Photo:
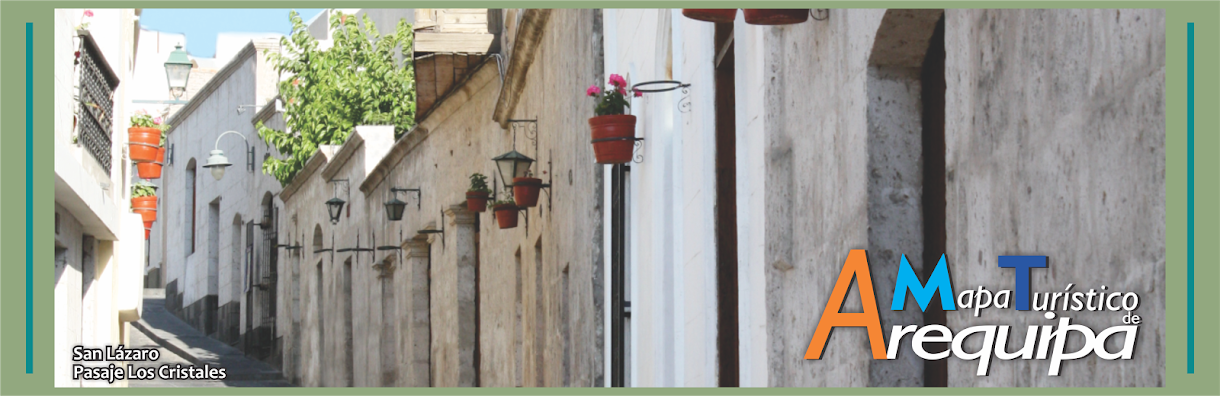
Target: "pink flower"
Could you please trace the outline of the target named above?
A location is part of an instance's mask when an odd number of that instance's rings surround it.
[[[643,96],[643,92],[641,91],[633,91],[633,96],[636,97],[641,97]]]
[[[292,80],[292,85],[294,86],[298,86],[300,82],[299,78]]]
[[[155,117],[153,120],[154,124],[160,125],[162,122],[162,118],[160,117]]]
[[[595,85],[591,85],[586,91],[586,94],[591,97],[595,96],[601,92],[600,88]]]
[[[147,115],[147,113],[144,109],[140,109],[135,112],[136,115]]]
[[[626,91],[625,88],[619,87],[616,91],[621,95],[626,95]]]
[[[611,74],[609,78],[609,83],[617,87],[621,88],[626,86],[626,82],[624,78],[620,75],[616,74]]]
[[[94,15],[92,11],[90,10],[85,10],[84,12],[84,16],[89,17],[93,17]]]

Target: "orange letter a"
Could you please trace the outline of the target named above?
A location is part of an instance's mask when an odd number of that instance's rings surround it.
[[[865,250],[853,249],[849,254],[819,322],[804,358],[808,360],[820,358],[831,331],[835,327],[866,327],[874,359],[887,359],[873,288]],[[864,313],[839,313],[854,275],[857,280]]]

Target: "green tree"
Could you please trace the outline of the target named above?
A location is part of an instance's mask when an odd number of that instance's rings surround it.
[[[283,185],[288,184],[320,146],[343,144],[356,125],[394,125],[396,139],[415,125],[415,89],[412,59],[413,29],[405,20],[400,20],[394,33],[381,36],[367,15],[359,22],[354,16],[332,11],[329,21],[334,46],[320,50],[318,41],[311,36],[299,15],[294,11],[289,14],[293,29],[291,35],[281,39],[282,53],[264,51],[266,57],[280,75],[289,77],[279,83],[279,91],[285,107],[286,132],[270,128],[260,122],[256,126],[260,137],[279,152],[285,158],[267,158],[262,165],[264,173],[271,174]]]

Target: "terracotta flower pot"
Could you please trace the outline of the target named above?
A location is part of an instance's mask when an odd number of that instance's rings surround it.
[[[144,221],[145,239],[148,240],[150,239],[151,227],[153,223],[153,221]]]
[[[605,115],[588,119],[591,129],[592,142],[597,164],[619,164],[631,162],[634,145],[636,117],[632,115]]]
[[[736,17],[737,9],[683,9],[682,13],[685,17],[701,21],[720,23],[732,23]]]
[[[533,207],[537,205],[540,190],[542,182],[541,179],[526,177],[513,178],[513,184],[514,200],[518,207]]]
[[[152,162],[145,162],[137,163],[138,176],[143,179],[160,179],[162,168],[164,162],[165,148],[161,147],[157,151],[156,161]]]
[[[809,16],[809,9],[743,9],[743,16],[746,23],[757,25],[783,25],[801,23],[806,21]]]
[[[489,192],[469,191],[466,194],[467,204],[468,210],[481,213],[486,211],[487,201],[489,197]]]
[[[135,197],[131,198],[131,205],[134,213],[138,213],[142,216],[142,220],[146,222],[152,222],[156,220],[157,214],[157,196],[147,196],[145,197]]]
[[[158,128],[135,127],[130,127],[128,131],[129,156],[133,162],[140,163],[153,162],[157,162],[157,154],[160,147],[160,138],[161,132]]]
[[[506,229],[515,228],[518,223],[518,208],[514,205],[505,204],[496,206],[493,209],[496,218],[500,229]]]

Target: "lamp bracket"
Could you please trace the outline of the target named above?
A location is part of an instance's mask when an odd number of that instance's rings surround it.
[[[508,121],[513,133],[513,149],[516,150],[516,137],[519,131],[529,140],[532,142],[534,149],[533,153],[536,157],[538,154],[538,138],[537,140],[538,127],[537,118],[532,119],[509,119]]]
[[[422,210],[422,188],[403,188],[391,187],[390,192],[397,196],[397,193],[404,192],[412,192],[416,193],[417,197],[417,210]]]
[[[828,19],[830,11],[829,9],[811,9],[810,14],[811,18],[817,21],[824,21]]]
[[[440,210],[441,217],[440,222],[441,227],[439,230],[435,229],[425,229],[417,231],[418,234],[423,234],[427,235],[434,234],[441,234],[442,247],[445,245],[445,239],[443,236],[445,232],[445,215],[443,210]]]
[[[219,150],[219,141],[225,136],[231,134],[235,134],[242,138],[247,148],[247,167],[249,172],[253,173],[255,168],[254,164],[255,158],[255,149],[253,145],[251,145],[245,135],[240,132],[230,130],[224,132],[218,136],[214,145],[214,150]]]

